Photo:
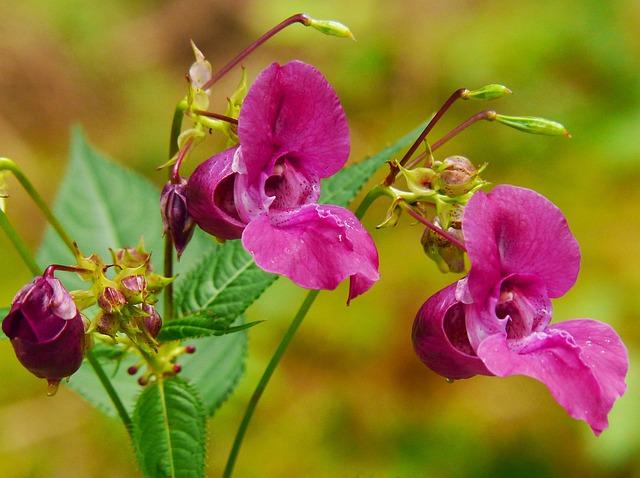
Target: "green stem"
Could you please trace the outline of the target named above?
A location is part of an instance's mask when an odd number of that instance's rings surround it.
[[[51,211],[44,200],[37,191],[32,184],[20,169],[15,162],[8,158],[0,157],[0,171],[6,170],[11,172],[21,184],[26,191],[44,215],[49,223],[54,229],[75,257],[77,253],[77,248],[75,244],[70,238],[63,227]]]
[[[182,100],[178,104],[175,109],[172,121],[169,146],[169,158],[173,158],[179,149],[178,142],[178,138],[181,132],[184,113],[187,106],[186,101]],[[165,277],[173,277],[173,267],[174,257],[172,240],[169,234],[166,234],[164,244],[164,268],[163,272]],[[170,320],[173,318],[173,284],[169,283],[164,290],[164,320]],[[169,168],[169,181],[171,178],[172,172],[172,168]]]
[[[132,423],[131,419],[115,389],[103,369],[96,357],[94,356],[92,351],[87,351],[86,357],[110,398],[116,410],[129,434],[132,432]]]
[[[22,259],[34,276],[39,275],[42,271],[38,266],[27,246],[10,223],[5,213],[0,208],[0,227],[6,234],[18,252]]]
[[[268,364],[250,399],[235,437],[223,474],[223,478],[229,478],[232,476],[236,460],[248,427],[259,401],[282,357],[309,310],[319,294],[320,290],[310,290],[281,340],[274,354]],[[375,199],[385,194],[384,188],[373,188],[365,197],[357,209],[356,216],[361,219]]]
[[[223,478],[231,478],[235,463],[246,431],[259,401],[270,379],[278,365],[288,346],[320,291],[318,290],[311,290],[307,295],[276,349],[253,393],[245,411],[243,418],[236,434],[223,474]]]

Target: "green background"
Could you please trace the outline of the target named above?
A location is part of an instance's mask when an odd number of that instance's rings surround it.
[[[308,2],[268,1],[103,1],[24,0],[0,5],[0,154],[16,159],[47,198],[52,199],[66,163],[70,125],[79,121],[97,147],[160,184],[164,175],[154,168],[165,160],[172,110],[185,89],[184,75],[192,59],[188,39],[193,38],[216,68],[268,28],[290,14],[303,10],[319,18],[337,18],[350,26],[358,42],[330,38],[296,24],[274,39],[245,62],[251,78],[270,62],[297,58],[318,65],[338,91],[350,120],[354,162],[377,151],[426,118],[454,89],[498,82],[510,86],[515,95],[492,104],[500,113],[547,116],[565,123],[574,139],[529,136],[494,124],[478,124],[439,152],[439,157],[462,153],[477,163],[490,162],[484,178],[494,183],[506,182],[538,189],[563,209],[584,253],[579,282],[566,296],[554,302],[556,320],[590,316],[614,325],[630,349],[629,389],[610,415],[611,428],[595,439],[585,424],[570,419],[541,384],[525,378],[479,378],[449,384],[422,366],[411,349],[410,330],[414,314],[427,297],[455,277],[441,275],[420,251],[420,229],[404,220],[398,228],[373,232],[380,250],[382,279],[370,292],[345,308],[346,286],[320,296],[263,399],[248,434],[237,468],[237,477],[476,477],[640,477],[639,385],[635,359],[639,353],[638,319],[640,276],[639,152],[640,116],[640,4],[637,0],[489,1],[381,1],[367,0]],[[135,464],[125,431],[66,389],[47,399],[44,384],[19,367],[7,342],[0,345],[0,477],[136,477]],[[250,320],[269,320],[250,331],[250,355],[247,372],[236,393],[209,424],[209,474],[218,476],[251,390],[304,293],[282,279],[247,314]],[[43,219],[11,179],[9,215],[35,249],[44,229]],[[6,305],[30,276],[4,237],[0,237],[0,305]],[[455,105],[432,139],[486,105],[468,102]],[[240,76],[237,70],[215,88],[215,110],[219,111]],[[197,150],[200,159],[220,148],[222,143],[211,137]],[[385,214],[381,203],[364,222],[372,228]]]

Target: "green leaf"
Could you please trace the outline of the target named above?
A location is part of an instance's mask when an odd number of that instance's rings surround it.
[[[235,333],[224,336],[191,340],[187,343],[196,346],[196,351],[193,355],[185,354],[177,360],[182,366],[181,376],[189,381],[200,392],[207,414],[212,415],[231,393],[244,372],[244,365],[247,349],[247,340],[246,333]],[[133,410],[136,398],[142,389],[136,382],[136,378],[128,375],[127,368],[140,359],[136,356],[128,353],[119,367],[117,361],[104,356],[98,358],[106,373],[111,380],[129,413]],[[116,417],[117,413],[90,365],[86,362],[70,379],[68,385],[96,407],[109,416]]]
[[[217,335],[224,330],[241,314],[276,280],[277,276],[263,271],[256,266],[251,257],[244,249],[240,241],[229,241],[209,253],[200,264],[176,282],[176,290],[175,301],[178,318],[164,325],[159,337],[162,340],[170,340],[211,335]]]
[[[333,176],[322,181],[322,191],[320,199],[320,203],[326,203],[335,204],[346,207],[355,197],[375,172],[388,161],[392,159],[401,151],[415,140],[423,129],[425,125],[421,125],[375,155],[368,158],[343,169]]]
[[[138,399],[133,416],[133,439],[136,452],[144,476],[155,478],[169,477],[174,478],[194,478],[203,477],[205,472],[206,432],[206,417],[203,405],[194,388],[178,377],[159,381],[146,387]]]
[[[88,145],[80,130],[75,129],[72,136],[71,158],[53,209],[63,225],[85,253],[96,252],[108,258],[109,247],[135,246],[142,235],[145,240],[147,249],[153,252],[152,258],[155,270],[162,270],[162,227],[159,209],[159,190],[144,178],[111,162]],[[246,333],[240,333],[196,342],[199,351],[192,356],[187,355],[180,359],[183,369],[182,376],[191,381],[203,396],[207,410],[212,413],[231,392],[243,372],[246,352]],[[97,407],[110,415],[115,415],[111,402],[89,365],[85,362],[78,372],[72,376],[69,385]],[[37,255],[40,265],[56,263],[69,264],[74,259],[53,231],[49,227]],[[126,373],[127,366],[133,364],[134,358],[126,357],[112,380],[129,411],[133,409],[135,398],[140,391],[135,379]],[[207,252],[216,247],[213,241],[203,233],[197,233],[176,268],[178,272],[184,273],[195,266]],[[56,274],[70,289],[87,287],[76,275],[67,273]],[[114,374],[117,362],[103,356],[99,359],[109,376]]]

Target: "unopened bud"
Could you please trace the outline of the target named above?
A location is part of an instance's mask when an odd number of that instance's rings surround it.
[[[140,376],[137,381],[139,385],[144,387],[145,386],[149,383],[149,380],[147,376],[143,375],[144,376]]]
[[[187,211],[186,190],[187,181],[181,178],[181,182],[177,184],[170,182],[166,184],[161,194],[160,204],[163,223],[165,233],[171,238],[177,252],[178,258],[181,256],[192,237],[195,227],[195,223]]]
[[[127,372],[130,375],[136,375],[138,371],[138,367],[134,365],[135,366],[132,366],[128,367]]]
[[[454,197],[459,196],[468,192],[475,186],[478,172],[473,164],[466,158],[462,156],[452,156],[445,159],[438,168],[439,173],[438,180],[438,188],[444,192],[447,196]]]
[[[189,345],[185,346],[185,352],[188,354],[192,354],[196,352],[196,347],[193,345]]]
[[[124,295],[130,303],[141,303],[144,299],[147,285],[145,277],[141,275],[133,275],[124,278],[121,282],[122,287],[122,291]]]
[[[109,314],[118,313],[120,312],[122,308],[126,303],[126,298],[121,292],[114,288],[110,287],[106,287],[103,291],[98,298],[98,304],[102,310]]]
[[[425,252],[438,266],[442,273],[453,272],[458,273],[465,271],[464,255],[464,251],[440,235],[429,229],[425,229],[421,241]],[[450,226],[446,232],[463,241],[463,234],[461,230]],[[437,219],[433,222],[436,226],[440,227]]]
[[[192,40],[191,44],[196,61],[191,66],[189,70],[189,79],[191,80],[191,84],[196,88],[200,89],[212,78],[212,66],[205,58],[203,53],[199,50]]]
[[[313,28],[325,34],[339,37],[355,39],[354,35],[347,26],[337,21],[331,20],[322,20],[316,19],[306,16],[306,20],[304,24]]]
[[[134,248],[130,247],[112,250],[112,254],[113,262],[122,269],[131,268],[135,269],[144,266],[147,272],[152,272],[152,267],[150,259],[151,254],[144,249],[144,245],[141,240],[140,243]]]
[[[462,94],[462,98],[466,99],[483,100],[490,100],[500,98],[504,96],[512,94],[511,90],[505,86],[497,84],[490,84],[475,90],[467,90]]]
[[[142,304],[141,308],[145,315],[142,319],[142,323],[144,324],[144,327],[151,337],[156,338],[158,335],[162,326],[162,320],[156,309],[152,305],[146,304]]]
[[[535,117],[520,117],[497,114],[493,119],[498,122],[524,132],[535,134],[548,135],[556,136],[561,135],[568,137],[571,136],[566,128],[561,124],[557,122],[543,118]]]
[[[120,325],[118,317],[106,313],[102,313],[98,318],[96,322],[96,330],[101,334],[113,337],[116,335],[119,329]]]
[[[182,366],[179,364],[173,364],[172,369],[172,371],[176,374],[180,373],[182,370]]]

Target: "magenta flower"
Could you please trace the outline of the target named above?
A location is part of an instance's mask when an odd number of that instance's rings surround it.
[[[49,270],[42,276],[36,277],[33,281],[18,292],[13,301],[11,310],[2,323],[2,330],[10,339],[16,355],[21,364],[39,378],[44,378],[56,385],[60,380],[73,374],[81,365],[85,349],[85,333],[83,320],[71,296],[58,279]]]
[[[341,169],[347,160],[350,148],[347,120],[338,98],[324,77],[314,67],[295,60],[282,66],[274,63],[260,74],[245,98],[240,114],[238,126],[239,147],[224,151],[199,166],[189,180],[187,187],[187,204],[189,213],[202,229],[222,239],[240,238],[258,266],[267,271],[286,276],[302,287],[313,289],[334,289],[344,278],[351,277],[349,300],[368,290],[378,278],[378,253],[370,236],[351,211],[338,206],[318,204],[321,179],[331,176]]]
[[[614,330],[606,324],[590,319],[580,319],[549,325],[552,309],[550,299],[564,295],[574,285],[580,266],[580,251],[561,211],[544,197],[530,190],[511,186],[497,186],[490,194],[477,192],[466,206],[463,222],[463,230],[471,267],[468,277],[446,288],[430,298],[419,312],[414,325],[413,336],[416,352],[426,365],[438,373],[453,378],[465,378],[480,374],[501,376],[524,375],[537,379],[547,386],[556,400],[574,418],[586,421],[597,436],[608,426],[607,416],[615,401],[626,389],[625,379],[628,368],[628,358],[625,346]]]

